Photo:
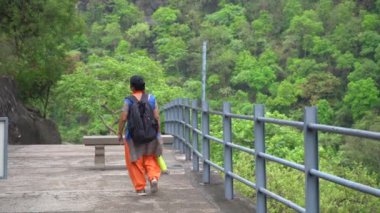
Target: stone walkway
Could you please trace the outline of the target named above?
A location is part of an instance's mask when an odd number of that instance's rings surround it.
[[[211,184],[206,185],[200,184],[201,178],[200,174],[191,171],[191,162],[184,160],[184,156],[169,148],[165,149],[164,157],[171,172],[170,175],[163,175],[159,182],[159,191],[155,195],[150,194],[142,197],[135,194],[124,165],[123,146],[106,146],[106,169],[98,169],[94,167],[94,147],[86,147],[82,145],[13,145],[9,147],[8,172],[8,178],[0,181],[0,212],[182,212],[233,212],[238,213],[255,212],[254,206],[244,199],[238,197],[232,201],[224,200],[223,183],[217,174],[213,174]]]

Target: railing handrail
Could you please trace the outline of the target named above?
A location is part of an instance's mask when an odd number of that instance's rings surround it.
[[[237,180],[255,189],[257,194],[256,208],[257,212],[266,212],[266,198],[268,196],[300,212],[319,212],[319,178],[365,193],[380,197],[380,190],[375,188],[332,175],[318,170],[319,159],[318,156],[318,131],[347,135],[376,140],[380,140],[380,133],[376,132],[321,124],[317,124],[317,111],[315,107],[305,107],[305,117],[303,122],[270,118],[265,117],[264,109],[264,105],[255,105],[254,116],[250,115],[241,115],[231,113],[231,107],[229,103],[224,103],[223,107],[223,111],[215,111],[209,109],[207,102],[202,102],[202,107],[198,107],[198,102],[193,100],[191,106],[189,99],[177,99],[164,106],[162,111],[165,115],[165,129],[166,133],[172,134],[175,138],[174,146],[186,154],[186,159],[190,159],[192,153],[193,167],[194,171],[199,171],[198,165],[200,158],[203,162],[203,179],[204,183],[209,183],[210,179],[210,166],[225,173],[225,197],[228,199],[233,199],[233,179]],[[303,130],[305,147],[305,165],[303,165],[265,153],[265,124],[268,123],[293,127]],[[305,173],[305,183],[306,187],[305,202],[306,207],[304,208],[270,191],[266,187],[266,171],[265,160],[269,160]],[[256,184],[239,176],[232,171],[232,148],[254,155],[256,158]],[[232,137],[231,122],[232,118],[254,121],[255,127],[254,129],[256,150],[232,143]],[[210,160],[210,140],[224,145],[224,169]],[[218,138],[209,134],[209,115],[219,115],[223,117],[223,139]],[[202,139],[202,154],[198,149],[198,136],[200,135]],[[202,128],[198,130],[198,113],[201,113]]]
[[[366,138],[376,140],[380,140],[380,133],[372,131],[356,129],[329,125],[321,124],[311,124],[307,127],[320,131],[340,134]],[[304,122],[298,121],[286,120],[273,118],[261,117],[256,118],[253,116],[236,114],[232,113],[223,114],[223,112],[219,111],[211,110],[207,110],[210,114],[226,116],[233,118],[241,119],[250,120],[254,121],[255,119],[269,123],[295,127],[302,129],[304,125]],[[181,106],[186,108],[195,110],[202,111],[202,108],[189,106],[184,104],[170,105],[166,104],[163,108],[162,111],[168,110],[176,106]]]

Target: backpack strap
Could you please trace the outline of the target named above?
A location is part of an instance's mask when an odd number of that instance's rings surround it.
[[[150,94],[143,93],[141,97],[140,101],[143,101],[148,102],[150,98]],[[127,99],[131,101],[132,103],[136,102],[140,102],[139,101],[134,95],[129,95],[131,96],[128,96],[124,99]]]
[[[128,114],[130,114],[131,107],[133,103],[137,103],[138,101],[136,97],[132,95],[128,96],[124,99],[128,101],[125,102],[128,104]],[[128,117],[130,117],[129,115]]]
[[[155,97],[153,95],[149,94],[143,93],[141,97],[140,102],[144,102],[148,104],[153,111],[155,108]],[[133,103],[137,103],[140,101],[133,95],[129,95],[131,96],[128,96],[124,99],[126,100],[125,103],[128,104],[129,109]]]
[[[146,103],[148,103],[149,97],[149,95],[145,93],[143,93],[140,101],[142,101]]]
[[[133,95],[129,95],[131,96],[128,96],[125,98],[131,101],[131,103],[136,102],[138,102],[137,98]]]

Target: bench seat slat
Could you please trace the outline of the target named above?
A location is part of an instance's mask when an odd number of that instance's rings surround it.
[[[85,146],[105,145],[120,145],[120,144],[116,135],[108,135],[106,136],[84,136],[83,138],[83,142]]]

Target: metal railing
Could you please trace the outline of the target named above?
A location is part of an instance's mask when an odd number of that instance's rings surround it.
[[[8,126],[9,124],[8,117],[0,117],[0,181],[1,179],[5,179],[7,178],[8,164]]]
[[[334,133],[372,139],[376,140],[380,140],[380,133],[326,125],[317,124],[317,111],[316,107],[306,107],[304,111],[304,121],[300,122],[270,118],[265,118],[264,105],[255,105],[254,108],[253,116],[239,115],[231,113],[231,105],[226,102],[223,105],[223,111],[221,112],[210,110],[207,102],[202,102],[200,109],[196,100],[192,100],[190,105],[190,99],[176,99],[163,107],[163,111],[165,119],[165,132],[173,135],[175,139],[174,146],[185,154],[187,160],[192,160],[194,171],[199,171],[199,163],[202,159],[203,171],[203,175],[202,179],[204,183],[210,183],[210,169],[212,167],[224,173],[224,177],[225,199],[234,199],[233,180],[237,180],[256,190],[256,211],[262,213],[267,211],[267,197],[272,198],[299,212],[320,212],[319,179],[323,179],[361,192],[380,197],[380,189],[375,188],[332,175],[318,170],[319,164],[318,139],[318,131]],[[304,138],[304,165],[296,163],[265,153],[265,124],[267,123],[295,127],[303,130]],[[271,161],[303,172],[305,177],[305,208],[287,199],[268,190],[266,186],[266,161]],[[254,155],[255,159],[255,168],[256,184],[232,172],[233,166],[232,152],[233,148],[238,150]],[[232,119],[241,119],[254,122],[254,149],[241,146],[232,142]],[[224,145],[224,168],[218,165],[210,160],[210,140]],[[223,117],[223,140],[210,135],[209,115],[219,115]],[[202,149],[200,154],[198,144],[198,136],[202,137],[201,138]],[[201,130],[198,129],[199,111],[201,114]]]

